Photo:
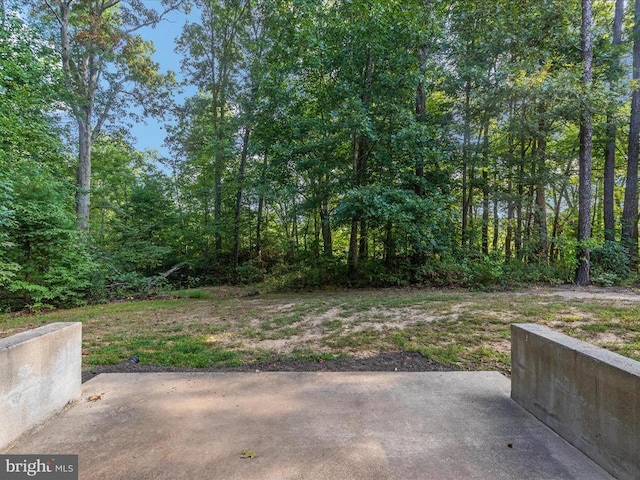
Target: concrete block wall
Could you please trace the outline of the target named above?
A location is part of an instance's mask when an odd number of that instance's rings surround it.
[[[640,363],[631,359],[553,331],[545,327],[533,324],[513,324],[511,328],[512,340],[512,398],[535,416],[584,453],[619,480],[640,480]]]
[[[81,355],[82,323],[54,323],[0,340],[0,451],[7,448],[24,433],[43,423],[70,404],[78,400],[81,394]]]

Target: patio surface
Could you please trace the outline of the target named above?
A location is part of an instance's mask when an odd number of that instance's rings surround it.
[[[274,479],[314,479],[483,480],[510,479],[589,480],[614,478],[510,399],[510,380],[497,372],[367,372],[351,373],[317,372],[257,373],[142,373],[102,374],[82,385],[82,400],[37,430],[25,436],[6,453],[78,454],[80,479],[190,479]]]

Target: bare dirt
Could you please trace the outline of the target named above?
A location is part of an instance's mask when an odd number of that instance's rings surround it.
[[[534,293],[539,296],[559,296],[566,300],[574,300],[578,299],[593,300],[640,302],[640,293],[631,289],[619,287],[608,287],[588,286],[584,287],[572,286],[560,286],[556,287],[533,287],[528,291],[518,292],[514,292],[514,295],[527,295]]]
[[[417,353],[390,352],[363,358],[350,358],[321,361],[296,360],[288,359],[281,360],[275,357],[271,361],[250,364],[234,367],[212,367],[204,369],[186,369],[139,364],[128,361],[115,365],[102,366],[83,372],[82,381],[86,382],[98,374],[107,373],[143,373],[166,372],[257,372],[261,371],[282,372],[300,371],[315,372],[392,371],[414,372],[427,371],[451,371],[456,370],[430,360]]]

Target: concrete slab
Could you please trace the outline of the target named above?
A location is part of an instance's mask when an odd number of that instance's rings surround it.
[[[210,373],[102,374],[83,385],[83,401],[23,439],[6,453],[79,454],[80,479],[283,479],[452,479],[567,479],[584,480],[613,478],[510,399],[510,380],[495,372],[355,373],[295,373]],[[240,458],[243,450],[255,451],[255,458]],[[87,398],[99,394],[101,399],[91,403]]]

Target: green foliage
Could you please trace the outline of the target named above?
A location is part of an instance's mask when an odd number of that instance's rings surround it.
[[[237,283],[243,285],[263,282],[266,271],[261,261],[256,260],[246,262],[236,268],[236,279]]]
[[[83,302],[91,284],[91,278],[96,267],[89,256],[85,240],[76,228],[72,202],[74,191],[70,185],[61,166],[64,162],[64,154],[54,117],[46,115],[56,94],[55,85],[57,74],[53,53],[34,31],[15,18],[8,16],[4,28],[0,32],[0,109],[3,113],[0,118],[0,304],[5,308],[39,308],[55,305],[75,305]]]
[[[273,268],[270,274],[266,278],[267,283],[276,291],[300,290],[313,290],[325,286],[341,286],[347,284],[346,269],[344,262],[336,258],[319,257],[314,259],[307,256],[301,256],[298,262],[292,262],[282,263]]]
[[[68,185],[55,180],[48,167],[30,162],[22,162],[13,169],[15,176],[15,192],[13,198],[14,220],[7,230],[12,245],[6,250],[6,258],[21,267],[6,284],[5,302],[13,306],[36,308],[53,305],[73,305],[84,302],[84,296],[91,286],[91,279],[96,267],[88,253],[85,240],[77,229],[72,206],[68,200],[72,198]]]
[[[602,246],[591,250],[592,279],[594,283],[606,286],[611,286],[622,282],[629,277],[631,272],[628,263],[628,254],[624,247],[619,243],[615,242],[605,242]]]
[[[101,264],[100,273],[95,278],[95,287],[92,292],[92,298],[102,300],[118,298],[143,298],[155,295],[164,290],[171,280],[160,275],[181,262],[174,251],[181,235],[176,230],[178,219],[173,201],[168,193],[171,189],[170,180],[150,164],[152,157],[147,153],[136,152],[124,138],[103,136],[96,142],[94,160],[94,200],[92,204],[91,227],[93,256]]]
[[[586,108],[594,113],[594,148],[602,150],[607,142],[609,119],[622,124],[628,113],[621,101],[626,96],[625,71],[619,61],[630,45],[610,46],[610,4],[596,8],[594,88],[585,94],[580,86],[579,4],[553,0],[547,3],[498,1],[452,2],[390,2],[386,0],[331,2],[197,0],[199,18],[191,18],[178,42],[187,84],[198,90],[181,105],[169,105],[167,86],[173,85],[173,74],[160,75],[151,57],[153,46],[125,30],[141,23],[154,23],[158,16],[138,2],[106,8],[99,2],[70,2],[71,56],[102,67],[99,85],[79,73],[81,61],[60,65],[60,55],[51,50],[61,31],[47,9],[37,10],[32,27],[9,14],[0,35],[0,285],[3,304],[20,308],[152,296],[173,284],[185,288],[213,284],[270,282],[275,289],[313,289],[325,286],[395,286],[416,283],[463,286],[484,291],[529,282],[571,282],[576,265],[578,187],[574,173],[580,115]],[[124,131],[129,98],[144,99],[145,111],[174,111],[176,120],[168,129],[172,156],[159,169],[157,154],[135,151]],[[91,192],[73,187],[74,155],[54,114],[64,103],[92,141]],[[620,245],[590,243],[594,281],[609,286],[632,278]],[[74,195],[92,197],[88,234],[80,234],[74,224]],[[599,199],[592,220],[594,238],[602,238]],[[600,186],[601,159],[595,156],[594,185]],[[83,118],[85,105],[93,107],[93,119]],[[616,187],[616,209],[622,202],[622,187]],[[626,143],[626,132],[618,128],[618,142]],[[175,265],[186,267],[167,276]]]
[[[8,229],[16,226],[14,221],[15,213],[11,206],[14,198],[13,183],[7,179],[4,172],[0,171],[0,288],[5,287],[20,268],[19,264],[7,261],[7,250],[14,246],[8,231]]]
[[[505,280],[504,273],[504,265],[502,259],[494,258],[486,256],[480,257],[469,257],[464,260],[462,264],[462,269],[465,276],[465,282],[470,288],[482,290],[496,286],[501,286]]]

